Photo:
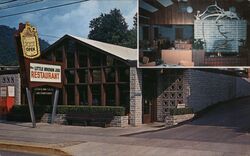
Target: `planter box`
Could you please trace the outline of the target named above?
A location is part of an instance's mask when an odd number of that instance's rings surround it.
[[[111,121],[110,126],[113,127],[127,127],[128,125],[128,116],[114,116],[114,119]]]
[[[128,116],[114,116],[114,119],[111,121],[110,126],[113,127],[127,127],[128,125]],[[57,114],[55,120],[55,122],[54,123],[63,125],[66,124],[67,124],[66,118],[66,114]],[[41,122],[46,123],[51,123],[51,114],[47,113],[45,113],[42,118],[41,121]]]
[[[194,116],[194,114],[185,114],[183,115],[179,115],[167,116],[165,119],[166,126],[171,126],[176,125],[182,122],[192,119]]]

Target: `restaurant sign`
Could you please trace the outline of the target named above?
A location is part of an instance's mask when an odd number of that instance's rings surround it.
[[[42,82],[57,83],[61,83],[61,66],[59,65],[39,64],[41,63],[30,63],[30,82]]]
[[[30,59],[38,58],[40,56],[40,52],[39,43],[38,35],[37,31],[35,27],[31,26],[29,22],[27,22],[23,31],[20,33],[21,39],[22,48],[24,57]]]

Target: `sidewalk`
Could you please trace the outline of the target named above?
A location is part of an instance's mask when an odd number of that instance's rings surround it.
[[[19,145],[41,149],[48,149],[48,151],[59,151],[54,153],[50,153],[50,155],[67,155],[85,156],[83,155],[92,156],[101,156],[106,155],[110,156],[141,155],[145,156],[162,155],[179,155],[177,156],[186,155],[220,155],[250,155],[250,145],[238,144],[231,144],[207,142],[203,142],[179,140],[146,138],[140,138],[120,136],[126,134],[143,132],[148,131],[158,130],[161,128],[145,125],[138,127],[116,128],[83,127],[75,126],[49,125],[50,124],[37,124],[37,128],[32,128],[30,123],[15,124],[15,123],[8,124],[4,123],[0,123],[0,145],[6,144]]]

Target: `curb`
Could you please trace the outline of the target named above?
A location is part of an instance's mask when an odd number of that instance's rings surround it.
[[[33,145],[27,145],[16,142],[10,142],[8,143],[0,141],[0,149],[10,151],[15,151],[27,153],[32,153],[48,155],[63,156],[73,156],[60,149],[56,148],[43,146]]]

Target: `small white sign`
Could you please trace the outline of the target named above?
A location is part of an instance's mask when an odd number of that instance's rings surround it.
[[[57,65],[52,65],[36,63],[30,63],[30,81],[33,82],[40,82],[57,83],[61,83],[61,66]]]
[[[187,106],[184,104],[179,104],[178,103],[177,108],[185,108]]]
[[[15,87],[13,86],[8,86],[8,96],[11,97],[15,97]]]
[[[1,87],[0,90],[0,96],[2,97],[6,97],[7,95],[7,87]]]

